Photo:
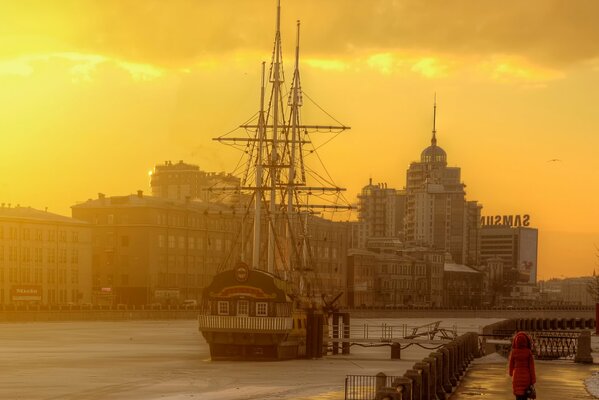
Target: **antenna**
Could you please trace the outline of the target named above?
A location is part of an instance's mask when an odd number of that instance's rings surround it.
[[[436,146],[437,139],[436,138],[436,112],[437,108],[436,95],[436,91],[434,95],[434,96],[433,125],[432,133],[433,135],[431,140],[431,144],[434,146]]]

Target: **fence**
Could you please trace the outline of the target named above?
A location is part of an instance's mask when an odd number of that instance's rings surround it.
[[[404,400],[426,400],[444,398],[451,394],[465,373],[466,369],[474,358],[480,356],[477,334],[471,332],[460,336],[447,343],[441,348],[431,353],[420,361],[415,363],[404,375],[389,377],[382,373],[372,376],[347,375],[345,382],[345,400],[370,400],[386,398]]]
[[[398,376],[388,376],[380,372],[377,376],[359,375],[347,375],[345,379],[345,400],[371,400],[375,398],[378,390],[382,389],[384,387],[389,387]]]

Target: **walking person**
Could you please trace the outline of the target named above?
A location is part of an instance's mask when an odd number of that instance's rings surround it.
[[[509,374],[512,378],[513,393],[516,397],[516,400],[526,400],[530,398],[536,398],[536,394],[534,390],[534,385],[536,381],[535,366],[532,351],[532,339],[524,332],[518,332],[515,336],[512,343],[512,350],[509,357]]]

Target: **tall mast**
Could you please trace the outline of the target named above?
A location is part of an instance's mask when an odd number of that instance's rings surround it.
[[[277,220],[276,215],[277,211],[276,206],[276,193],[278,169],[278,154],[277,149],[278,145],[279,111],[279,101],[281,80],[280,73],[281,54],[280,27],[280,0],[279,0],[277,6],[276,30],[273,66],[273,120],[272,141],[270,165],[270,202],[269,207],[270,217],[268,247],[268,266],[267,271],[271,273],[275,272],[274,268],[275,258],[275,229]]]
[[[300,85],[299,62],[299,56],[300,22],[298,19],[297,24],[297,39],[295,55],[295,64],[292,91],[290,100],[291,112],[291,130],[290,153],[287,194],[287,218],[286,233],[287,259],[291,262],[294,244],[292,237],[294,210],[295,180],[295,169],[296,147],[297,131],[299,123],[299,112],[300,102],[299,95]]]
[[[293,211],[293,204],[295,172],[295,156],[296,148],[297,128],[299,124],[299,107],[301,106],[299,96],[300,85],[299,62],[299,51],[300,29],[300,22],[298,19],[297,24],[297,39],[295,55],[295,63],[291,104],[292,107],[291,112],[291,119],[292,129],[290,155],[289,176],[288,188],[287,211],[289,216]]]
[[[262,200],[263,158],[262,160],[265,128],[264,113],[265,81],[265,62],[262,62],[262,69],[261,91],[260,98],[260,110],[258,124],[258,151],[256,159],[256,186],[254,203],[255,209],[253,232],[253,241],[252,264],[252,268],[258,268],[260,259],[261,227],[261,206]]]

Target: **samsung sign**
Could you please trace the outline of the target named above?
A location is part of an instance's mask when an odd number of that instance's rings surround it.
[[[520,227],[526,227],[530,226],[530,215],[525,214],[523,215],[507,215],[485,216],[481,217],[481,226],[497,226]]]

